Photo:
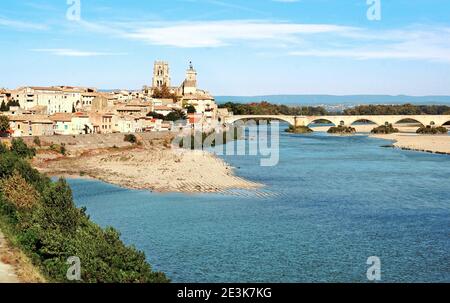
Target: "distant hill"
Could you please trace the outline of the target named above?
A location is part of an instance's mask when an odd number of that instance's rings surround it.
[[[275,104],[298,105],[342,105],[377,104],[402,104],[406,103],[427,105],[430,104],[440,104],[445,105],[450,104],[450,96],[412,96],[400,95],[396,96],[386,95],[349,95],[345,96],[323,95],[268,95],[266,96],[216,96],[215,98],[218,103],[234,102],[239,103],[247,103],[265,101]]]

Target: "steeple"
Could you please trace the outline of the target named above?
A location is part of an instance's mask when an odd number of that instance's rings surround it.
[[[186,78],[184,82],[183,83],[183,93],[184,95],[189,94],[195,94],[197,90],[197,73],[194,68],[192,62],[193,61],[189,61],[189,66],[186,72]]]

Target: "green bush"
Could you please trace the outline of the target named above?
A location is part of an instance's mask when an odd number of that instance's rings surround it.
[[[231,141],[234,141],[242,139],[241,135],[242,131],[238,131],[238,129],[233,128],[227,131],[222,131],[217,134],[213,131],[209,132],[204,132],[196,131],[189,135],[184,135],[180,140],[178,146],[182,148],[194,150],[197,148],[202,150],[210,147],[214,147],[220,142],[216,142],[217,137],[222,140],[221,144],[226,144]],[[188,146],[188,141],[190,141],[190,146]]]
[[[62,144],[61,144],[60,148],[60,152],[62,155],[66,155],[67,151],[67,150],[64,143]]]
[[[447,134],[448,132],[447,128],[443,126],[436,127],[428,126],[424,127],[422,126],[415,132],[418,134],[433,134],[431,135],[440,134]]]
[[[133,134],[126,134],[124,137],[124,141],[127,142],[134,144],[137,142],[137,139],[135,135]]]
[[[352,134],[356,132],[356,129],[352,127],[348,126],[344,126],[340,125],[336,127],[331,127],[327,132],[331,134]]]
[[[375,128],[371,130],[371,133],[376,134],[386,134],[397,133],[400,131],[396,128],[394,128],[392,124],[387,124],[389,125],[383,125]]]
[[[12,152],[22,158],[31,158],[35,156],[36,152],[37,151],[33,148],[28,147],[26,143],[24,142],[22,138],[16,138],[12,140],[11,145],[11,152]]]
[[[2,143],[4,142],[0,142],[0,154],[4,154],[4,153],[8,152],[8,148]]]
[[[286,132],[299,134],[312,133],[313,131],[312,129],[307,126],[299,126],[295,127],[291,125],[290,125],[288,129],[285,130]]]
[[[49,149],[55,152],[57,152],[63,155],[66,155],[67,151],[67,150],[64,143],[60,144],[62,145],[55,144],[51,144],[49,148],[51,148]]]
[[[33,142],[35,145],[40,147],[41,146],[41,142],[39,137],[35,137],[33,140]]]
[[[55,182],[37,172],[24,158],[13,152],[8,151],[0,155],[0,179],[4,180],[18,174],[29,184],[37,190],[38,202],[26,208],[19,208],[13,203],[7,199],[0,187],[0,221],[3,227],[6,224],[11,242],[16,243],[23,252],[28,255],[34,264],[50,282],[67,282],[66,275],[69,265],[65,263],[69,257],[76,256],[80,258],[81,264],[81,276],[82,282],[165,282],[169,281],[163,273],[153,272],[143,253],[132,247],[126,247],[120,239],[120,234],[112,228],[103,229],[89,220],[84,209],[79,209],[74,205],[71,189],[65,180],[61,179]]]
[[[168,114],[164,118],[165,121],[175,121],[184,120],[187,118],[184,112],[181,110],[176,109]]]

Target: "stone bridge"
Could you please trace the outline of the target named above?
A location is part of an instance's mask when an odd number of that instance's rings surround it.
[[[450,115],[359,115],[319,116],[299,116],[277,115],[231,115],[224,118],[224,123],[230,124],[240,120],[277,120],[284,121],[294,126],[306,126],[321,121],[326,121],[336,126],[341,125],[349,126],[357,122],[368,121],[372,122],[378,126],[387,124],[396,124],[405,120],[411,120],[426,126],[430,125],[435,126],[441,126],[449,122],[450,122]]]

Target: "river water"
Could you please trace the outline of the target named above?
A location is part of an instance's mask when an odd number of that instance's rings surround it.
[[[175,282],[367,282],[367,258],[374,255],[381,260],[381,279],[385,282],[428,282],[435,281],[450,282],[450,157],[381,147],[386,141],[361,136],[337,137],[316,133],[309,135],[295,135],[280,132],[280,163],[273,167],[259,167],[260,158],[251,156],[223,156],[226,161],[237,168],[237,175],[267,185],[259,194],[243,191],[235,195],[211,194],[165,194],[125,189],[93,180],[70,180],[77,206],[85,206],[92,219],[102,226],[113,226],[121,232],[123,240],[143,251],[154,268],[164,272]]]

